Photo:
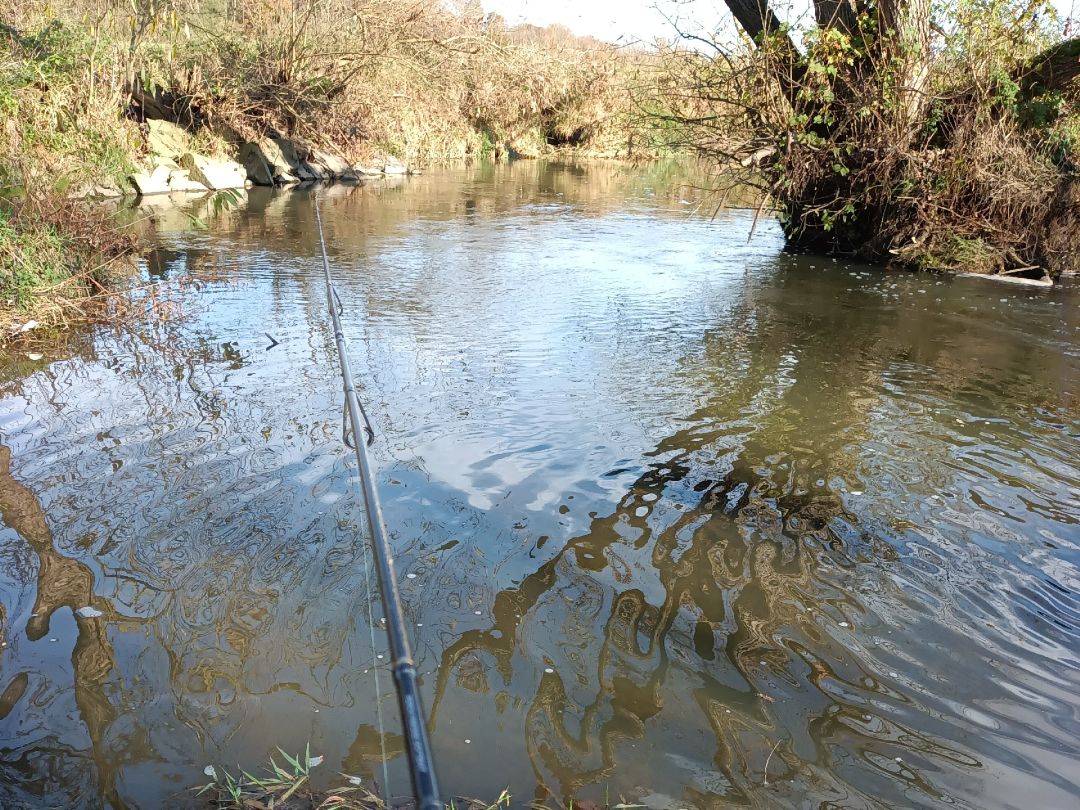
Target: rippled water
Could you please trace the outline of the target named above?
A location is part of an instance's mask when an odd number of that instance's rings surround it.
[[[783,807],[1071,808],[1080,804],[1080,346],[1076,287],[1035,292],[987,282],[906,275],[783,252],[778,227],[765,222],[747,243],[753,212],[698,210],[698,198],[665,169],[524,163],[441,171],[400,184],[319,190],[357,375],[379,436],[374,449],[446,792],[493,797],[507,785],[517,801],[627,798],[658,808]],[[375,601],[377,649],[371,650],[361,517],[341,442],[341,392],[316,263],[311,192],[256,193],[238,210],[160,208],[148,224],[158,247],[146,266],[184,316],[128,331],[86,334],[44,359],[7,358],[0,415],[0,806],[157,808],[185,803],[208,763],[256,770],[276,746],[325,755],[321,785],[340,772],[381,779],[381,749],[391,757],[391,792],[408,793],[389,675],[372,682],[385,654]]]

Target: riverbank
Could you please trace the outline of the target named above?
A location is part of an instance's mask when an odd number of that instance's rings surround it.
[[[472,3],[453,8],[428,0],[406,6],[383,0],[341,2],[190,4],[181,8],[139,1],[122,8],[92,0],[77,0],[61,9],[39,2],[24,3],[0,15],[0,107],[5,119],[0,135],[0,306],[6,326],[33,320],[62,321],[79,313],[71,302],[112,290],[97,270],[132,252],[132,245],[104,245],[79,223],[96,215],[76,212],[67,201],[194,191],[220,192],[245,187],[404,174],[434,160],[544,156],[560,149],[621,158],[657,155],[665,140],[639,111],[641,77],[651,58],[644,52],[574,36],[562,27],[511,26]]]
[[[44,325],[68,326],[74,323],[97,319],[110,313],[117,314],[124,308],[117,294],[135,276],[137,243],[133,235],[110,220],[108,212],[80,201],[54,196],[22,198],[7,206],[0,206],[0,345],[29,333]]]
[[[133,245],[98,238],[113,229],[78,224],[97,215],[73,212],[69,201],[198,192],[215,194],[215,205],[229,205],[244,188],[410,174],[437,160],[536,158],[567,150],[583,155],[645,160],[676,148],[712,159],[719,198],[730,201],[732,190],[757,189],[762,206],[775,206],[790,246],[930,271],[997,274],[1035,287],[1080,269],[1076,239],[1080,200],[1075,170],[1076,108],[1072,95],[1054,101],[1053,114],[1036,126],[1013,108],[1001,130],[966,124],[963,133],[997,133],[998,140],[974,145],[961,138],[947,148],[932,138],[898,160],[889,149],[853,147],[837,141],[835,153],[863,157],[823,160],[820,129],[831,117],[816,108],[793,124],[789,100],[760,116],[717,99],[751,97],[769,80],[750,54],[710,62],[684,43],[649,51],[574,36],[563,27],[512,26],[474,4],[448,5],[430,0],[403,7],[388,0],[208,3],[166,7],[141,0],[121,9],[95,0],[78,0],[61,10],[31,0],[0,16],[0,109],[5,115],[0,144],[0,336],[33,321],[59,322],[98,315],[121,301],[101,268],[130,267]],[[958,72],[947,59],[934,69],[941,98],[962,97],[945,79]],[[996,94],[971,108],[1001,117]],[[875,161],[887,163],[895,179],[880,183]]]
[[[932,271],[1013,275],[1035,281],[1080,273],[1080,44],[1075,21],[1061,18],[1050,2],[943,3],[852,0],[840,12],[831,0],[811,3],[815,25],[775,26],[785,15],[784,6],[726,1],[745,36],[744,47],[729,48],[725,32],[697,52],[671,47],[667,54],[670,119],[682,127],[686,146],[731,172],[731,185],[753,184],[775,204],[789,244],[801,249]]]

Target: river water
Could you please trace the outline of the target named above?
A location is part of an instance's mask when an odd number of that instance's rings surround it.
[[[143,207],[138,213],[156,247],[145,265],[161,318],[128,328],[87,331],[43,355],[9,354],[0,377],[0,807],[153,808],[186,805],[206,766],[257,771],[276,747],[325,757],[313,781],[327,787],[342,772],[382,784],[385,752],[392,796],[409,792],[377,597],[369,588],[354,473],[340,440],[342,397],[318,266],[312,197],[319,194],[361,395],[379,434],[373,449],[445,793],[492,798],[508,786],[516,803],[624,799],[657,808],[1071,808],[1080,805],[1080,300],[1076,286],[1037,291],[990,282],[910,275],[784,252],[779,226],[741,210],[713,211],[674,168],[529,162],[442,170],[398,183],[252,194],[241,206]]]

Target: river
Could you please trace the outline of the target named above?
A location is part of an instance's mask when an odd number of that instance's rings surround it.
[[[340,772],[382,783],[385,754],[392,796],[409,793],[392,685],[350,460],[341,443],[342,395],[320,275],[312,198],[319,195],[360,391],[378,435],[372,448],[445,793],[493,799],[508,786],[515,802],[638,802],[653,808],[1073,808],[1080,797],[1080,288],[1028,289],[979,280],[907,274],[785,251],[778,223],[747,209],[718,211],[672,167],[524,162],[434,170],[420,177],[311,191],[254,191],[239,206],[140,207],[140,226],[155,245],[143,268],[159,318],[125,327],[83,330],[55,348],[6,356],[0,371],[0,804],[5,808],[154,808],[186,805],[206,766],[257,771],[277,747],[321,755],[315,785],[341,784]]]

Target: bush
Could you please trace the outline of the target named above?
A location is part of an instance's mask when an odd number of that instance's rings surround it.
[[[859,254],[867,259],[899,261],[916,267],[981,272],[1045,268],[1052,274],[1080,271],[1080,206],[1076,201],[1077,139],[1080,123],[1075,62],[1080,56],[1080,40],[1062,40],[1051,9],[1042,0],[956,0],[934,8],[937,35],[930,33],[930,3],[913,0],[885,0],[876,4],[859,3],[806,34],[801,51],[783,27],[766,27],[755,45],[732,53],[718,45],[715,57],[675,52],[669,57],[672,118],[684,124],[687,143],[719,164],[733,183],[752,182],[778,207],[789,241],[812,248]]]

